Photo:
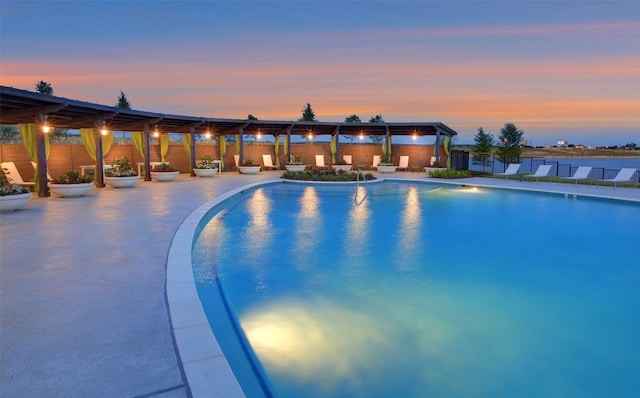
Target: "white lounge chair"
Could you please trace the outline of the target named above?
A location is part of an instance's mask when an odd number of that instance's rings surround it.
[[[380,155],[373,155],[372,169],[377,169],[378,164],[379,164],[381,159]]]
[[[327,168],[329,167],[325,165],[324,159],[324,155],[315,155],[315,158],[316,168]]]
[[[262,156],[263,160],[263,167],[265,168],[272,169],[276,169],[279,167],[274,166],[272,160],[271,155],[267,154],[263,154]]]
[[[6,176],[9,183],[13,183],[18,184],[24,186],[33,186],[36,182],[27,182],[23,180],[21,176],[16,167],[14,162],[2,162],[0,165]]]
[[[401,169],[408,170],[409,168],[409,156],[400,156],[399,163],[397,169]]]
[[[627,182],[632,180],[638,170],[634,168],[622,168],[613,179],[604,179],[596,180],[596,184],[598,187],[598,182],[614,182],[614,188],[617,188],[617,182]]]
[[[513,163],[515,164],[510,164],[506,170],[502,173],[494,173],[493,176],[505,176],[505,180],[506,179],[510,176],[515,175],[517,175],[520,168],[521,164],[519,164]]]
[[[343,159],[347,164],[352,165],[352,155],[343,155]]]
[[[587,179],[592,180],[589,176],[590,172],[591,174],[592,167],[588,166],[580,166],[576,171],[573,176],[567,177],[561,177],[560,180],[570,180],[575,181],[575,185],[580,180],[585,180]]]
[[[550,176],[548,175],[552,167],[552,165],[540,165],[534,174],[529,175],[525,175],[524,174],[523,179],[530,179],[535,178],[538,182],[540,177],[546,177]]]

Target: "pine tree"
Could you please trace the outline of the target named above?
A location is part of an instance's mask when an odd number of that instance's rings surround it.
[[[518,129],[513,123],[506,123],[501,130],[498,140],[499,140],[498,154],[499,158],[505,165],[511,163],[519,158],[522,150],[521,145],[523,141],[523,131]]]
[[[312,109],[310,103],[307,103],[305,108],[302,109],[302,117],[298,120],[300,121],[315,122],[317,122],[317,120],[315,114]]]
[[[491,161],[491,150],[494,144],[494,138],[491,133],[485,133],[482,127],[479,127],[477,133],[474,137],[475,144],[472,148],[473,156],[473,160],[474,164],[483,164],[483,170],[484,172],[486,167]]]
[[[50,83],[42,80],[35,84],[36,92],[47,95],[53,95],[53,89]]]
[[[115,106],[118,108],[125,109],[131,109],[131,106],[126,97],[125,93],[122,91],[120,91],[120,94],[118,98],[117,102]]]

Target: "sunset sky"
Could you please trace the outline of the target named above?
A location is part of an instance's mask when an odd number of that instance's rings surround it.
[[[326,1],[189,1],[0,1],[0,84],[32,91],[39,79],[51,83],[57,96],[114,106],[121,89],[125,92],[134,109],[184,115],[245,119],[249,113],[265,120],[297,120],[308,101],[320,121],[335,122],[355,113],[364,121],[379,113],[389,122],[442,122],[459,132],[458,143],[472,143],[478,126],[496,135],[506,122],[516,123],[532,145],[554,144],[559,140],[590,145],[640,143],[640,1],[540,1],[414,1],[410,2]]]

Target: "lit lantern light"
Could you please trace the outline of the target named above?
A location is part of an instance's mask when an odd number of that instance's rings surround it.
[[[364,140],[364,136],[363,133],[360,133],[359,135],[359,139],[362,140]]]
[[[416,133],[414,133],[412,134],[412,138],[414,141],[418,138],[417,137]]]
[[[106,127],[106,125],[103,121],[101,132],[102,135],[105,136],[107,135],[108,131]]]
[[[258,140],[262,138],[262,135],[260,130],[259,129],[256,135],[256,139]]]
[[[307,136],[309,140],[312,140],[313,138],[313,134],[310,130]]]
[[[44,133],[49,133],[50,131],[50,126],[48,124],[47,117],[45,114],[44,118],[44,122],[42,128]]]
[[[155,137],[159,137],[160,134],[158,130],[157,126],[157,124],[153,133],[154,138]]]
[[[207,130],[205,134],[205,138],[207,139],[211,139],[212,137],[212,135],[209,128],[207,128]]]

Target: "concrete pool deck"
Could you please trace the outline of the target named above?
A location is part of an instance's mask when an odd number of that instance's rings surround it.
[[[0,395],[8,396],[189,397],[190,391],[177,352],[168,311],[165,287],[170,246],[176,232],[192,212],[208,202],[249,184],[278,180],[282,173],[274,171],[251,176],[228,173],[207,179],[183,176],[171,183],[141,182],[133,189],[94,188],[88,196],[77,198],[33,198],[23,210],[0,215],[0,322],[1,374]],[[434,182],[544,191],[572,195],[587,195],[640,202],[640,189],[606,187],[482,178],[471,178],[463,180]],[[427,181],[424,173],[398,173],[381,177]],[[189,354],[181,351],[182,361]],[[195,397],[198,387],[191,385]],[[173,322],[184,321],[174,317]],[[212,377],[221,377],[214,371]]]

